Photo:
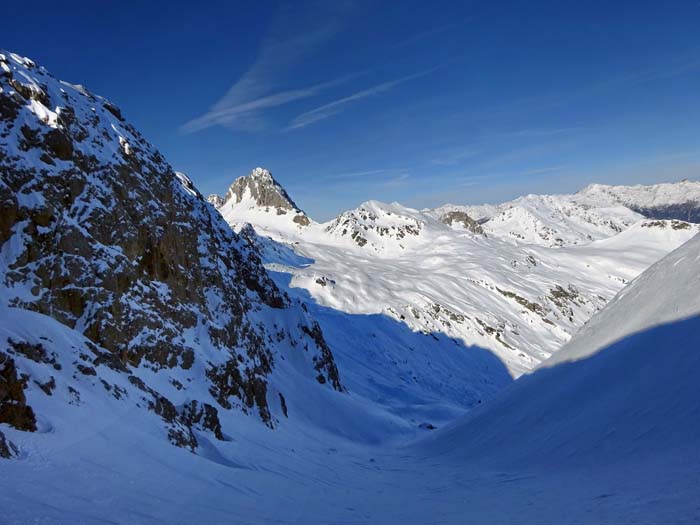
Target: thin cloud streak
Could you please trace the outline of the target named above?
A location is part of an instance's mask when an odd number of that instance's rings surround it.
[[[400,168],[387,168],[383,169],[377,169],[343,173],[325,176],[321,180],[343,180],[368,177],[370,176],[375,177],[379,175],[396,175],[408,173],[408,169]]]
[[[287,130],[299,129],[328,118],[339,113],[343,110],[344,106],[352,102],[384,93],[390,90],[400,84],[426,75],[434,71],[441,66],[431,68],[431,69],[386,82],[339,99],[303,113],[293,119],[287,128]]]
[[[404,173],[393,178],[384,181],[380,184],[384,187],[389,188],[402,186],[406,183],[411,179],[410,173]]]
[[[349,77],[345,77],[338,79],[321,83],[306,88],[284,91],[242,103],[233,105],[222,104],[218,107],[214,106],[203,116],[192,120],[183,125],[181,129],[186,133],[190,133],[202,130],[216,124],[227,126],[233,125],[241,116],[265,109],[282,105],[316,95],[324,90],[347,81]]]
[[[351,5],[341,2],[319,2],[308,9],[300,9],[292,4],[283,5],[276,14],[261,44],[255,62],[208,111],[181,126],[181,132],[192,133],[217,125],[247,129],[251,123],[256,126],[262,122],[261,110],[277,106],[312,96],[327,88],[347,80],[350,76],[301,89],[274,91],[300,60],[336,34],[341,22]]]
[[[434,158],[430,161],[433,164],[440,166],[453,166],[458,164],[462,161],[467,159],[472,158],[480,154],[481,152],[477,150],[473,149],[468,149],[461,151],[457,151],[450,153]]]

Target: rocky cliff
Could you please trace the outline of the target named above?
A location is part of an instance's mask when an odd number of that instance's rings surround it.
[[[17,308],[48,316],[79,335],[73,348],[50,340],[0,339],[0,422],[25,430],[33,430],[27,410],[19,420],[13,407],[29,405],[16,399],[24,390],[72,389],[80,398],[80,389],[102,389],[113,397],[115,381],[104,378],[116,372],[139,392],[131,395],[149,398],[145,405],[180,432],[171,442],[196,449],[192,426],[203,423],[219,438],[218,413],[222,408],[254,413],[272,428],[282,413],[283,392],[271,396],[276,361],[291,353],[301,372],[319,383],[319,388],[342,389],[335,363],[319,327],[301,305],[290,300],[269,278],[254,247],[237,235],[204,199],[185,175],[174,172],[162,155],[125,119],[116,105],[82,87],[59,81],[29,59],[3,52],[0,56],[0,297],[5,313]],[[286,206],[266,193],[257,196],[273,205]]]

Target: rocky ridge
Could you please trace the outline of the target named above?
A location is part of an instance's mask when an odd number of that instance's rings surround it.
[[[162,155],[127,122],[116,105],[82,87],[58,81],[31,60],[4,51],[0,55],[0,294],[6,318],[18,310],[53,319],[69,330],[75,343],[66,348],[55,341],[60,326],[45,334],[17,334],[0,339],[0,422],[21,430],[32,431],[31,406],[20,397],[49,396],[51,391],[62,389],[62,395],[51,398],[57,403],[88,397],[86,390],[149,408],[165,422],[172,442],[196,451],[198,443],[192,428],[204,426],[220,439],[220,411],[233,409],[256,414],[267,426],[275,427],[283,413],[273,378],[278,359],[297,354],[299,371],[324,388],[342,389],[334,360],[319,328],[298,301],[293,301],[271,281],[255,249],[243,238],[237,236],[203,198],[186,175],[174,172]],[[262,191],[256,197],[281,209],[295,209],[293,204]],[[14,449],[3,441],[2,449],[8,456]]]

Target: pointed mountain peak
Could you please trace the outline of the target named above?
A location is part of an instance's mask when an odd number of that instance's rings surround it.
[[[284,189],[273,177],[270,171],[260,167],[256,167],[248,175],[237,178],[230,187],[226,195],[223,200],[223,204],[230,203],[236,205],[249,200],[251,205],[263,208],[275,208],[281,210],[291,210],[301,212],[301,211]]]
[[[239,224],[247,221],[258,227],[274,225],[278,227],[291,221],[293,228],[304,227],[310,225],[311,221],[304,211],[299,208],[286,191],[274,178],[269,170],[257,166],[248,175],[235,179],[223,197],[213,194],[208,197],[208,201],[213,204],[230,224]]]

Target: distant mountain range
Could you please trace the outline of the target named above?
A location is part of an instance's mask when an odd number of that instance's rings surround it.
[[[399,205],[368,201],[326,223],[296,220],[303,213],[268,171],[258,167],[248,175],[237,179],[230,188],[246,188],[243,192],[229,190],[227,199],[209,198],[236,231],[249,224],[256,230],[255,240],[269,269],[290,275],[292,287],[300,287],[322,305],[349,313],[384,314],[422,333],[443,333],[466,343],[489,349],[503,361],[514,376],[529,370],[555,352],[564,343],[625,284],[667,252],[682,244],[699,230],[698,225],[673,218],[646,217],[621,202],[668,216],[672,210],[688,210],[700,208],[700,183],[685,182],[652,186],[618,187],[593,185],[573,195],[537,196],[531,195],[497,206],[447,206],[419,211]],[[280,245],[306,258],[304,265],[279,257]],[[270,195],[264,202],[255,196]]]

